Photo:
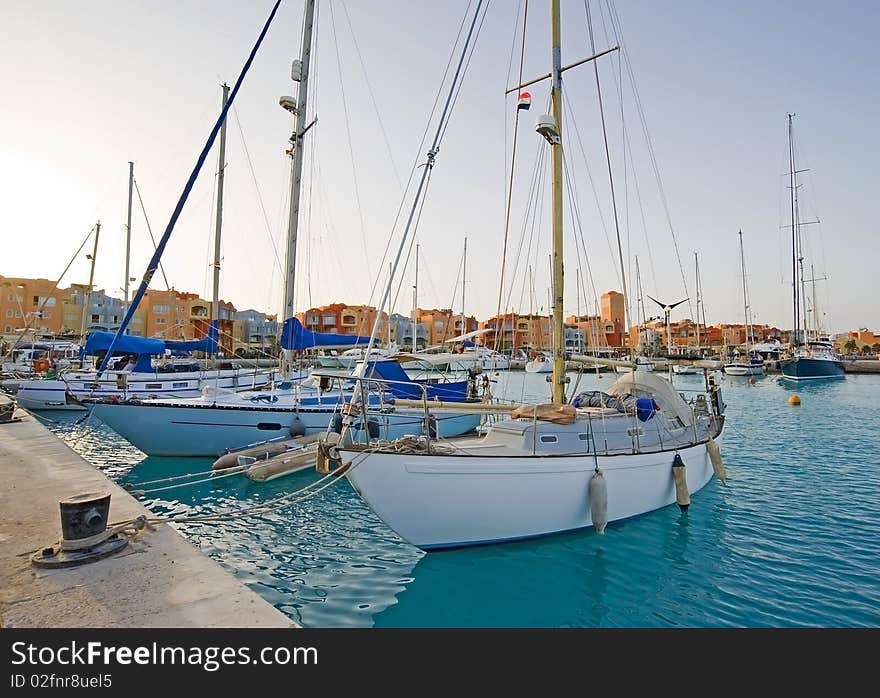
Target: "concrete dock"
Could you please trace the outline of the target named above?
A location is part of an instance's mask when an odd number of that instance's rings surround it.
[[[110,493],[110,523],[151,514],[137,500],[73,451],[29,414],[19,409],[15,414],[21,421],[0,424],[0,560],[0,626],[9,627],[297,627],[293,621],[249,589],[165,523],[140,533],[118,554],[77,567],[48,570],[32,566],[30,554],[56,542],[61,536],[59,501],[73,495],[90,492]]]

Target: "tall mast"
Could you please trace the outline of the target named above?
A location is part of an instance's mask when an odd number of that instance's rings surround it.
[[[465,292],[466,270],[467,244],[467,236],[464,239],[464,247],[462,269],[462,301],[461,324],[461,334],[466,334],[467,331],[465,321]]]
[[[563,110],[562,95],[561,29],[560,0],[551,0],[551,32],[552,54],[551,93],[552,111],[559,140],[552,148],[553,190],[552,248],[553,276],[552,282],[553,298],[553,346],[552,402],[559,404],[565,402],[565,374],[563,308],[564,288],[563,249],[563,170],[562,133],[562,116]]]
[[[741,266],[743,290],[744,312],[744,319],[746,327],[746,341],[747,351],[750,349],[750,319],[749,308],[746,284],[745,266],[742,235],[741,229],[738,234],[739,236],[741,255]]]
[[[315,0],[306,0],[300,60],[294,62],[292,70],[292,79],[299,82],[297,100],[292,109],[296,115],[295,130],[290,139],[291,145],[289,152],[291,156],[290,197],[286,259],[285,263],[286,273],[284,295],[283,322],[294,316],[295,278],[298,220],[303,160],[303,137],[308,127],[306,123],[307,113],[307,92],[314,17]]]
[[[817,307],[816,284],[816,280],[813,263],[810,265],[811,271],[812,299],[813,327],[814,334],[817,339],[820,334],[820,328]]]
[[[94,273],[98,243],[101,225],[99,220],[95,228],[95,237],[91,259],[91,263],[89,280],[81,321],[81,330],[80,334],[81,340],[84,340],[86,332],[86,317],[89,312],[91,296],[93,285]]]
[[[129,160],[129,180],[126,235],[125,271],[124,288],[124,300],[123,315],[124,317],[128,309],[129,297],[130,259],[131,231],[132,203],[133,185],[133,162]]]
[[[644,324],[646,319],[646,315],[644,307],[643,297],[640,277],[640,273],[638,257],[635,256],[636,277],[637,287],[637,304],[638,324],[639,328],[638,335],[639,340],[636,347],[632,349],[633,353],[638,347],[637,345],[641,343],[642,335],[645,329]]]
[[[418,301],[418,277],[419,255],[419,245],[416,243],[415,274],[413,292],[413,303],[412,326],[412,345],[411,349],[414,353],[416,351],[417,343],[416,339],[417,335]]]
[[[227,119],[224,119],[221,126],[218,161],[216,212],[215,225],[214,248],[212,302],[211,326],[216,328],[216,340],[219,346],[220,332],[219,311],[219,290],[221,255],[220,241],[221,237],[225,164],[226,135]],[[225,82],[222,86],[222,94],[221,111],[227,104],[229,92],[229,87]],[[215,346],[215,353],[219,347]]]
[[[696,345],[699,352],[700,349],[700,315],[701,295],[699,269],[698,254],[695,250],[694,254],[695,260],[695,282],[697,298],[696,301]]]
[[[792,281],[793,303],[793,327],[792,332],[794,336],[791,345],[798,346],[797,335],[800,325],[799,302],[797,285],[798,281],[797,267],[798,247],[797,243],[798,233],[796,222],[796,180],[793,147],[792,120],[794,114],[788,114],[788,129],[790,164],[790,193],[792,249]]]

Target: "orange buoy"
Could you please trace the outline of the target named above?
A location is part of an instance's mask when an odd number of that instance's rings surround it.
[[[801,402],[800,398],[796,395],[791,395],[788,401],[790,405],[799,405],[802,403]]]
[[[750,377],[748,382],[750,383],[748,384],[754,385],[756,382],[754,377]]]

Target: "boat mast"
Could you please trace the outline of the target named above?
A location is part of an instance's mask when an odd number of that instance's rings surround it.
[[[744,319],[746,327],[746,347],[747,353],[750,349],[750,341],[751,329],[749,307],[746,284],[745,266],[743,246],[742,233],[740,229],[739,234],[741,257],[741,266],[743,290],[744,312]]]
[[[216,331],[214,350],[215,356],[219,349],[220,332],[219,309],[219,290],[221,255],[221,250],[220,246],[221,236],[225,163],[226,135],[227,119],[225,117],[221,125],[218,162],[216,211],[214,245],[212,301],[211,328]],[[221,112],[226,105],[229,93],[229,87],[225,82],[222,86],[222,93]],[[209,339],[212,334],[209,329]]]
[[[645,326],[646,316],[643,299],[640,275],[638,256],[635,256],[636,277],[637,285],[637,309],[639,330],[638,335],[638,341],[636,347],[631,349],[634,354],[642,342],[643,332],[646,340],[647,340],[646,330]]]
[[[418,277],[419,255],[419,244],[416,244],[415,269],[415,276],[413,288],[413,303],[412,326],[412,342],[411,351],[416,352],[417,343],[416,339],[417,335],[418,302],[417,298],[418,288]]]
[[[286,258],[285,264],[286,272],[284,296],[283,322],[294,316],[296,252],[303,157],[304,134],[311,125],[306,125],[307,111],[307,92],[314,17],[315,0],[306,0],[300,60],[294,63],[292,70],[292,79],[299,82],[297,100],[292,109],[296,115],[295,130],[290,139],[291,147],[288,151],[291,157],[290,196]],[[281,371],[285,374],[289,366],[290,354],[285,350]]]
[[[796,180],[793,150],[792,119],[795,114],[788,114],[788,126],[790,169],[790,193],[792,244],[792,280],[793,302],[793,339],[790,343],[794,347],[798,346],[798,335],[800,323],[797,264],[798,250],[798,232],[796,222]]]
[[[701,295],[699,269],[698,254],[695,250],[694,254],[695,260],[695,282],[697,298],[696,299],[696,346],[699,353],[700,350],[700,317]]]
[[[551,95],[552,111],[559,140],[551,147],[553,176],[552,180],[553,192],[552,247],[553,277],[552,281],[553,299],[553,349],[552,402],[560,404],[565,402],[565,374],[563,308],[564,285],[563,250],[563,170],[562,133],[562,116],[563,110],[562,95],[561,29],[560,0],[551,0],[551,30],[552,56]]]
[[[81,328],[80,337],[82,342],[85,338],[86,330],[86,315],[90,315],[89,310],[90,306],[91,294],[93,286],[95,264],[101,225],[100,221],[97,221],[95,229],[95,238],[91,257],[91,261],[89,281],[82,314],[81,323]]]
[[[462,335],[467,333],[465,315],[465,291],[466,269],[467,245],[467,236],[464,239],[464,247],[462,267],[462,300],[461,323],[461,333]]]
[[[129,180],[126,235],[125,275],[124,284],[124,295],[123,318],[128,310],[129,296],[130,262],[131,228],[132,206],[133,182],[133,162],[129,160]]]

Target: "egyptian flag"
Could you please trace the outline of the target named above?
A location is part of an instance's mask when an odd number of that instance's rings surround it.
[[[522,92],[519,96],[518,107],[517,105],[518,110],[529,110],[531,103],[531,94],[528,92]]]

